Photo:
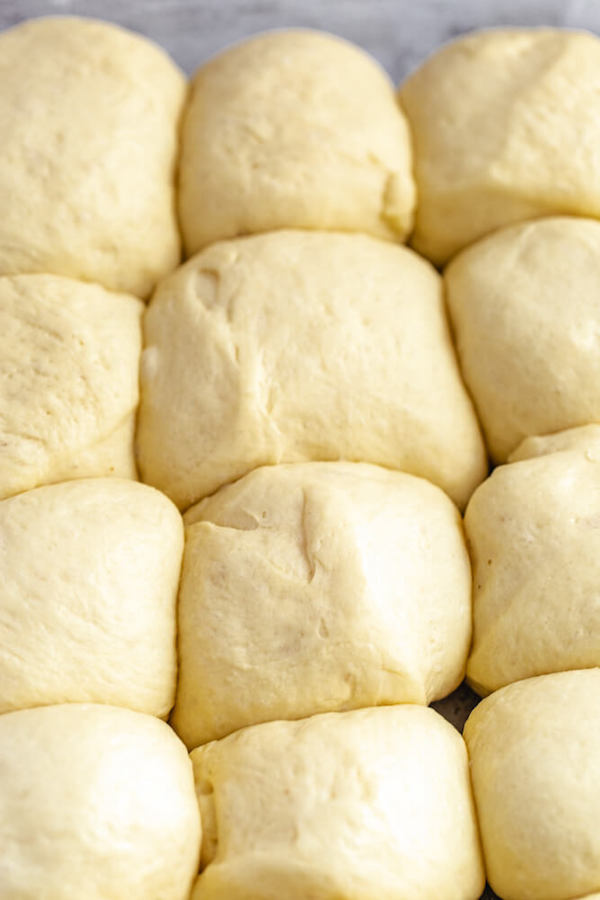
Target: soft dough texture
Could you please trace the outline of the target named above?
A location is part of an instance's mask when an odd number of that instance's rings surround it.
[[[244,234],[290,227],[365,232],[383,238],[405,238],[411,228],[415,198],[408,125],[395,100],[392,84],[379,65],[359,48],[328,34],[300,30],[265,33],[228,49],[201,68],[195,76],[183,128],[179,202],[186,249],[190,254],[215,241]]]
[[[108,706],[73,704],[13,712],[0,717],[0,900],[180,900],[186,900],[197,869],[200,827],[191,766],[184,747],[167,725],[156,718]]]
[[[508,459],[509,463],[518,462],[565,451],[577,450],[584,453],[589,462],[595,462],[600,452],[600,425],[593,423],[588,425],[565,430],[547,435],[538,435],[527,438],[511,453]]]
[[[487,693],[516,680],[555,671],[600,666],[600,599],[597,588],[600,581],[600,425],[565,432],[558,447],[556,437],[535,440],[535,445],[518,451],[521,461],[495,469],[491,477],[476,490],[468,506],[464,520],[474,568],[474,641],[468,665],[468,680],[479,693]]]
[[[412,251],[362,235],[283,231],[219,244],[205,250],[161,284],[145,316],[145,343],[141,371],[142,396],[138,435],[139,458],[143,479],[165,491],[182,509],[262,464],[345,459],[375,463],[420,475],[443,487],[457,503],[464,504],[486,472],[485,452],[470,401],[461,382],[445,316],[439,275]]]
[[[600,217],[600,168],[597,162],[597,148],[600,137],[598,86],[600,79],[600,40],[588,33],[538,28],[534,29],[494,29],[465,36],[436,52],[401,86],[400,97],[412,127],[415,150],[415,168],[419,198],[413,242],[417,250],[437,263],[443,263],[459,250],[499,227],[539,216],[564,213]]]
[[[471,592],[470,569],[458,511],[440,489],[419,478],[366,465],[347,463],[313,463],[259,469],[188,511],[186,549],[179,603],[179,682],[173,725],[190,748],[223,736],[243,726],[276,719],[294,719],[320,712],[403,702],[428,703],[449,694],[462,680],[471,633]]]
[[[192,895],[193,900],[333,900],[344,897],[361,900],[476,900],[483,889],[484,881],[464,743],[456,730],[431,709],[415,706],[400,706],[327,714],[296,722],[276,722],[245,729],[227,738],[194,751],[192,758],[203,823],[202,872]]]
[[[109,289],[147,296],[157,279],[178,264],[179,240],[175,216],[174,182],[179,117],[185,94],[185,82],[180,72],[162,50],[141,37],[107,23],[67,17],[35,19],[0,34],[0,274],[52,273],[99,282]]]
[[[471,771],[488,879],[496,894],[507,900],[566,900],[597,897],[600,891],[600,669],[593,669],[540,676],[505,687],[479,704],[467,721],[464,732],[471,761]]]
[[[111,475],[136,478],[133,439],[138,393],[138,372],[141,347],[141,302],[130,296],[112,294],[102,288],[51,275],[26,275],[0,278],[0,499],[45,483],[81,477]]]
[[[502,230],[461,254],[445,271],[447,298],[463,374],[477,407],[492,456],[501,463],[526,436],[553,432],[600,420],[600,222],[562,217],[536,221]]]
[[[43,487],[0,502],[0,713],[24,707],[75,701],[108,703],[166,717],[174,701],[176,672],[176,597],[183,544],[183,521],[173,504],[156,490],[131,481],[109,478],[76,481]]]

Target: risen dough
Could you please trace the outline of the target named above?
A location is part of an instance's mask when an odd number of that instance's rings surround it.
[[[600,168],[597,162],[597,147],[600,136],[598,90],[600,75],[600,42],[594,35],[572,31],[539,28],[531,29],[496,29],[472,33],[440,49],[401,86],[400,96],[412,128],[415,150],[415,168],[419,199],[413,242],[417,250],[437,263],[443,263],[456,252],[499,227],[530,218],[560,213],[600,217]]]
[[[313,463],[259,469],[188,511],[186,549],[179,604],[180,671],[173,725],[190,748],[248,725],[275,719],[299,718],[319,712],[402,702],[428,703],[450,693],[462,680],[471,631],[471,591],[470,568],[457,510],[443,492],[422,479],[366,465],[346,463]]]
[[[168,726],[156,718],[108,706],[70,704],[15,712],[0,716],[0,900],[162,900],[186,900],[197,868],[200,829],[191,768],[185,749]]]
[[[470,754],[472,778],[488,878],[495,892],[507,900],[590,900],[600,892],[600,674],[599,668],[540,676],[505,687],[480,703],[468,719],[464,733]]]
[[[511,463],[531,459],[563,451],[577,450],[584,453],[589,462],[595,462],[600,452],[600,425],[592,423],[587,425],[573,428],[547,435],[532,436],[526,439],[510,454],[507,462]]]
[[[98,282],[109,288],[147,296],[158,277],[172,269],[179,260],[179,241],[175,219],[173,186],[178,120],[186,89],[182,75],[162,50],[139,36],[101,21],[65,17],[35,19],[0,34],[0,274],[49,272]]]
[[[465,525],[474,567],[474,642],[468,666],[468,680],[479,693],[485,693],[522,678],[562,670],[600,666],[600,481],[600,425],[564,432],[562,449],[553,436],[546,441],[548,455],[542,455],[544,439],[536,439],[536,446],[520,451],[522,458],[527,452],[535,457],[498,468],[475,492],[466,511]]]
[[[265,33],[228,49],[197,71],[183,127],[179,201],[186,248],[190,255],[211,242],[243,234],[291,227],[365,232],[384,238],[404,238],[411,229],[415,197],[408,126],[396,103],[392,85],[380,66],[359,48],[328,34],[300,30]]]
[[[112,475],[136,478],[133,450],[133,434],[138,393],[138,372],[141,343],[140,322],[142,303],[131,296],[111,294],[102,288],[51,275],[28,275],[0,278],[0,498],[50,482],[88,476]]]
[[[502,462],[526,436],[548,433],[600,420],[600,222],[563,217],[546,219],[507,228],[493,235],[461,254],[446,270],[447,297],[463,373],[477,407],[493,458]]]
[[[90,701],[125,706],[159,716],[166,716],[174,702],[176,670],[175,637],[175,604],[183,542],[182,518],[168,499],[152,488],[129,481],[111,478],[76,481],[43,487],[0,502],[0,714],[12,709],[71,701]]]
[[[335,900],[342,897],[357,900],[475,900],[483,889],[484,879],[474,815],[465,747],[459,734],[433,710],[416,706],[400,706],[322,715],[297,722],[277,722],[255,726],[194,751],[192,758],[204,829],[201,861],[205,867],[192,894],[193,900]]]
[[[262,464],[344,458],[381,464],[420,475],[441,486],[461,505],[486,473],[485,455],[475,416],[459,375],[445,317],[439,276],[427,263],[407,249],[360,235],[284,231],[213,245],[161,283],[146,314],[138,440],[140,464],[144,479],[167,493],[182,509]]]

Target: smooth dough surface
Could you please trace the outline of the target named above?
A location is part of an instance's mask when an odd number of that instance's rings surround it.
[[[296,722],[275,722],[251,727],[194,751],[191,755],[203,824],[202,864],[203,868],[192,895],[193,900],[335,900],[341,897],[366,900],[477,900],[484,884],[464,743],[456,730],[431,709],[417,706],[397,706],[322,715]]]
[[[400,98],[411,125],[415,152],[415,170],[419,200],[413,238],[415,248],[438,264],[445,262],[458,251],[500,227],[535,217],[560,214],[600,217],[600,169],[597,164],[597,145],[600,137],[598,88],[600,84],[600,40],[588,33],[546,28],[500,29],[475,32],[446,45],[431,56],[400,88]]]
[[[141,345],[141,302],[131,296],[111,294],[101,287],[51,275],[26,275],[0,278],[0,499],[45,483],[89,476],[111,475],[136,478],[133,441],[138,393],[138,374]]]
[[[465,527],[473,564],[474,598],[474,639],[467,671],[469,682],[480,693],[486,693],[523,678],[564,670],[600,666],[600,597],[597,590],[600,579],[600,425],[566,431],[557,447],[557,435],[535,439],[536,445],[520,449],[521,461],[496,468],[490,478],[477,489],[466,508]]]
[[[559,216],[502,229],[461,254],[445,271],[447,299],[463,375],[478,411],[491,453],[497,462],[503,462],[522,440],[528,436],[550,433],[600,420],[600,222]]]
[[[524,680],[497,691],[477,706],[466,723],[464,734],[470,754],[472,779],[488,879],[495,892],[506,900],[591,900],[600,894],[600,668],[551,674]]]
[[[0,713],[26,707],[77,701],[107,703],[165,717],[174,703],[176,672],[176,599],[183,543],[183,522],[174,505],[157,491],[139,483],[112,478],[98,478],[42,487],[0,502]]]
[[[156,280],[178,264],[180,249],[175,213],[174,181],[179,118],[185,95],[185,81],[178,69],[160,48],[139,36],[110,24],[88,19],[63,17],[34,19],[0,34],[0,245],[0,274],[51,273],[98,282],[110,289],[148,296]]]
[[[404,702],[427,704],[450,693],[463,679],[471,632],[471,575],[459,513],[443,492],[420,478],[363,464],[341,463],[313,463],[260,468],[188,511],[185,558],[179,600],[179,682],[172,724],[190,748],[249,725],[277,719],[295,719],[321,712]]]
[[[586,425],[560,431],[552,434],[531,436],[521,442],[508,458],[509,463],[518,462],[565,451],[578,451],[584,454],[589,462],[595,462],[600,450],[600,424],[592,423]]]
[[[365,236],[292,231],[283,231],[212,245],[160,284],[145,317],[145,348],[142,359],[138,447],[142,478],[167,493],[182,509],[262,464],[344,459],[374,463],[422,476],[442,487],[461,506],[487,472],[483,445],[471,403],[461,381],[444,312],[440,278],[433,268],[410,250]]]
[[[171,900],[187,900],[197,866],[200,841],[200,826],[191,766],[185,748],[167,725],[156,718],[127,710],[89,704],[70,704],[13,712],[0,717],[0,900]]]
[[[179,203],[184,238],[188,255],[215,241],[246,234],[285,228],[302,228],[365,232],[383,238],[405,238],[412,227],[415,193],[408,125],[396,102],[391,82],[377,62],[357,47],[329,34],[294,29],[258,35],[221,53],[197,72],[183,124]]]

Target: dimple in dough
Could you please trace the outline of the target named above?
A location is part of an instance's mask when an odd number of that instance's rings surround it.
[[[476,900],[484,889],[484,878],[464,744],[458,732],[430,708],[407,705],[320,715],[297,722],[277,722],[254,726],[191,753],[203,823],[202,872],[192,894],[193,900],[335,900],[342,897],[363,900]]]
[[[496,894],[507,900],[592,900],[600,895],[600,668],[542,675],[504,687],[480,703],[469,717],[464,732],[470,756],[472,779],[488,879]]]
[[[474,598],[474,639],[467,670],[469,683],[480,693],[487,693],[522,678],[563,670],[600,666],[600,599],[597,592],[600,575],[600,425],[590,425],[542,438],[531,438],[518,449],[513,463],[496,468],[491,477],[476,490],[466,510],[465,527],[473,564]]]
[[[312,463],[260,468],[187,512],[187,539],[179,602],[179,683],[172,723],[189,748],[223,736],[243,726],[276,719],[295,719],[325,711],[406,702],[426,704],[451,692],[463,678],[471,631],[471,588],[470,567],[458,512],[443,492],[422,479],[364,464],[340,463]]]
[[[552,217],[500,230],[459,255],[445,271],[447,299],[463,375],[475,403],[494,461],[503,463],[520,442],[527,436],[545,434],[600,420],[600,221],[563,217]]]
[[[462,37],[438,50],[402,84],[399,95],[411,125],[415,152],[415,169],[419,200],[412,245],[437,264],[442,264],[460,250],[497,228],[528,219],[556,214],[600,217],[600,169],[597,163],[597,148],[600,131],[598,120],[598,83],[600,76],[600,40],[591,34],[562,29],[490,29]]]
[[[0,717],[0,847],[0,897],[9,900],[187,900],[197,869],[200,841],[200,823],[190,762],[183,745],[164,721],[120,708],[88,704],[69,704],[12,712]]]
[[[345,459],[370,462],[422,476],[442,487],[461,506],[487,472],[485,452],[473,409],[460,377],[445,316],[440,277],[431,266],[408,249],[366,236],[293,231],[282,231],[212,245],[161,283],[145,315],[145,342],[141,370],[141,402],[138,423],[138,456],[143,479],[167,493],[183,509],[255,468],[265,464]]]
[[[25,707],[76,701],[107,703],[166,717],[174,702],[176,673],[176,598],[183,545],[183,523],[175,506],[158,491],[135,482],[113,478],[98,478],[45,486],[0,502],[0,713]]]
[[[141,345],[141,302],[132,296],[112,294],[101,287],[51,275],[24,275],[0,278],[0,499],[47,483],[83,477],[113,475],[136,479],[134,452],[134,426],[139,393],[138,374]]]
[[[195,76],[183,124],[178,206],[188,255],[217,240],[283,228],[302,228],[365,232],[383,238],[404,239],[411,229],[415,199],[410,141],[407,123],[395,100],[393,88],[383,69],[362,50],[336,37],[312,31],[292,30],[261,34],[228,49],[203,66]]]
[[[82,18],[62,17],[34,19],[0,34],[0,246],[0,274],[53,273],[100,283],[109,289],[148,296],[156,280],[178,264],[180,250],[175,211],[174,179],[178,140],[178,125],[186,90],[183,76],[163,51],[145,39],[111,24]]]

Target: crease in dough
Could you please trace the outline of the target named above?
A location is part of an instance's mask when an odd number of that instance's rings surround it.
[[[188,256],[214,242],[246,234],[292,228],[368,233],[384,239],[405,239],[411,229],[415,203],[409,130],[387,75],[374,60],[358,48],[336,36],[298,29],[264,33],[228,48],[199,69],[193,79],[190,99],[183,121],[181,162],[179,176],[179,212]]]
[[[526,220],[556,215],[600,216],[600,182],[597,176],[595,135],[598,75],[600,71],[600,43],[595,35],[580,31],[545,28],[493,28],[467,34],[435,51],[400,87],[399,96],[411,126],[414,144],[415,173],[419,199],[412,242],[416,249],[440,266],[466,247],[498,229]]]
[[[279,231],[212,245],[162,282],[145,314],[137,442],[141,478],[166,492],[182,510],[259,466],[312,461],[364,461],[425,477],[442,488],[462,507],[487,470],[486,455],[471,401],[462,383],[446,318],[440,278],[433,268],[408,249],[365,236],[299,231]],[[220,274],[206,279],[205,270]]]
[[[186,512],[186,542],[179,597],[179,681],[172,724],[190,748],[246,726],[276,719],[296,720],[315,713],[405,702],[424,704],[448,694],[462,680],[471,632],[471,591],[470,568],[458,511],[444,493],[423,479],[365,464],[339,462],[296,464],[259,468]]]

